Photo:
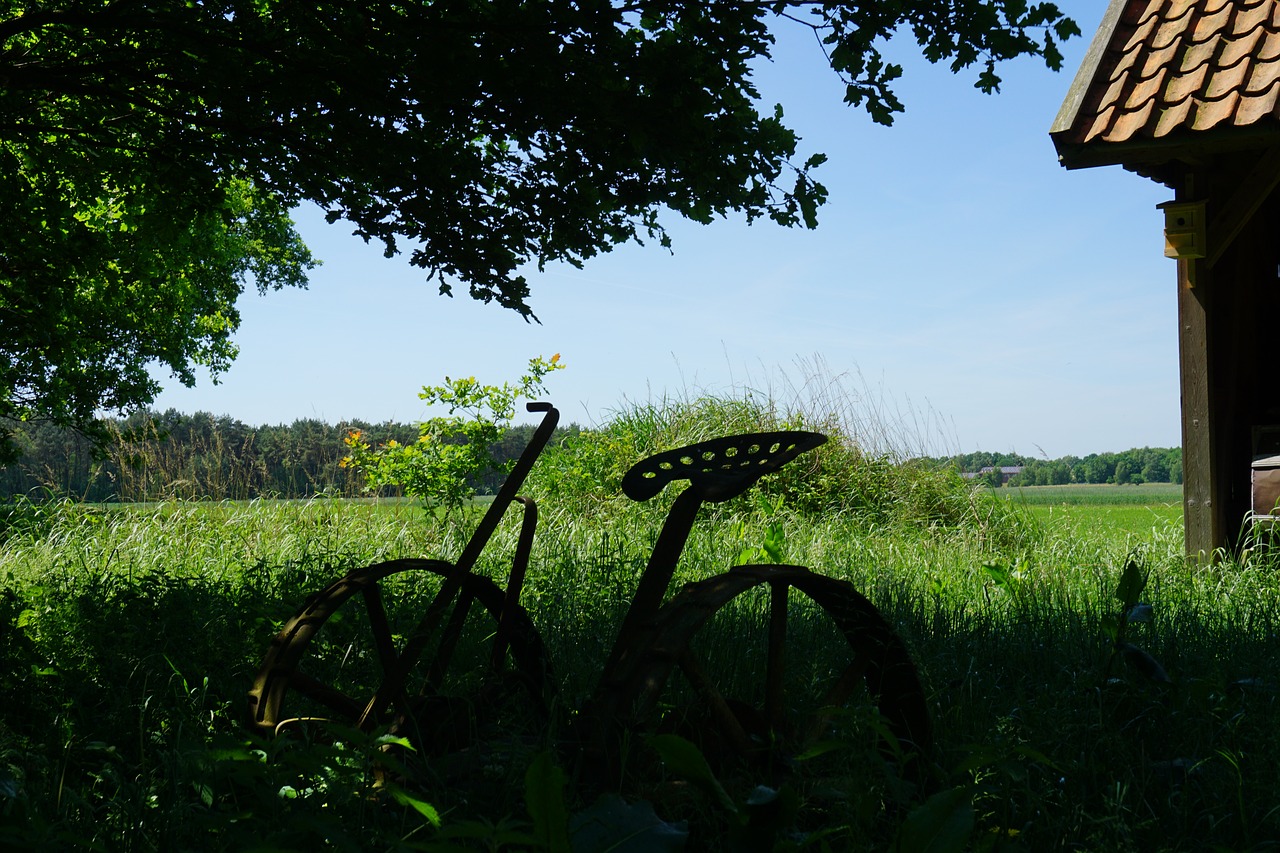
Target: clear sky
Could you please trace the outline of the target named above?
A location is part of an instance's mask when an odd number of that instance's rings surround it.
[[[909,452],[1009,451],[1047,457],[1179,444],[1175,265],[1162,254],[1162,217],[1155,204],[1173,197],[1170,190],[1115,166],[1071,172],[1059,166],[1047,132],[1103,13],[1105,2],[1060,1],[1086,34],[1066,44],[1064,72],[1054,74],[1032,59],[1004,65],[1002,93],[987,97],[972,87],[976,71],[956,76],[916,58],[911,39],[896,39],[889,48],[907,68],[897,90],[907,109],[889,129],[842,103],[842,88],[805,30],[783,28],[775,60],[757,75],[765,103],[783,103],[788,123],[803,137],[801,158],[820,150],[831,158],[816,174],[832,194],[815,232],[732,219],[706,226],[670,219],[674,254],[655,246],[624,246],[585,265],[530,272],[531,303],[542,324],[527,324],[512,312],[471,302],[464,286],[449,300],[402,258],[390,260],[309,209],[296,212],[301,233],[324,265],[313,272],[309,290],[243,296],[239,359],[216,386],[203,379],[195,390],[168,381],[155,407],[226,414],[255,425],[305,418],[414,421],[425,414],[416,391],[448,376],[473,375],[486,383],[515,379],[531,355],[561,353],[569,368],[550,377],[551,395],[567,419],[589,426],[628,402],[689,393],[763,389],[783,400],[815,376],[848,393],[848,412],[865,412]]]

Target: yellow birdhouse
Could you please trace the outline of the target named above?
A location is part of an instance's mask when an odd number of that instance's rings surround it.
[[[1193,259],[1207,257],[1206,240],[1205,201],[1182,202],[1170,201],[1157,206],[1165,212],[1165,257],[1177,259]]]

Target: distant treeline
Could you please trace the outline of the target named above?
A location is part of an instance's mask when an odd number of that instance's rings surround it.
[[[343,440],[351,430],[359,429],[374,445],[394,440],[407,445],[418,438],[417,425],[388,422],[377,424],[356,420],[331,425],[315,419],[301,419],[286,425],[252,427],[230,417],[199,413],[188,415],[172,410],[103,421],[107,441],[97,447],[83,435],[47,424],[18,425],[17,436],[24,455],[15,463],[0,469],[0,497],[52,495],[95,502],[207,498],[241,500],[260,497],[303,498],[324,494],[355,496],[366,494],[362,475],[338,464],[348,452]],[[924,460],[934,465],[973,474],[990,468],[984,478],[993,485],[1044,485],[1082,483],[1182,482],[1181,448],[1143,448],[1119,452],[1050,460],[1013,454],[975,453]],[[522,424],[508,431],[494,451],[499,460],[516,458],[526,444],[534,427]],[[501,475],[489,472],[474,483],[481,494],[493,494],[501,484]],[[560,430],[566,434],[579,430],[573,425]],[[1017,474],[1000,473],[1008,468],[1021,468]],[[382,490],[384,496],[395,496],[395,490]]]
[[[979,452],[926,460],[940,467],[949,467],[961,472],[974,474],[985,471],[985,479],[992,485],[1000,485],[1001,481],[1010,486],[1085,484],[1136,484],[1154,482],[1181,484],[1183,479],[1182,448],[1154,448],[1144,447],[1113,453],[1090,454],[1084,457],[1068,456],[1053,460],[1019,455]],[[1020,472],[1011,474],[1006,471],[1011,468],[1021,468]]]
[[[230,417],[198,413],[189,415],[170,410],[161,413],[149,412],[103,422],[107,441],[98,446],[78,433],[45,424],[23,424],[16,429],[23,454],[16,463],[0,469],[0,498],[52,495],[95,502],[207,498],[241,500],[260,497],[303,498],[324,494],[351,496],[366,494],[362,475],[338,464],[348,452],[343,440],[349,431],[359,429],[374,445],[394,440],[407,445],[419,437],[416,425],[389,422],[377,424],[354,420],[331,425],[315,419],[302,419],[286,425],[252,427]],[[494,451],[499,459],[515,458],[525,446],[534,427],[522,425],[511,428]],[[476,487],[481,494],[495,492],[503,479],[497,473],[477,478]],[[395,496],[395,490],[385,489],[383,496]]]

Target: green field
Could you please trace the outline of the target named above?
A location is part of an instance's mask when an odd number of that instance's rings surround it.
[[[994,493],[1028,506],[1056,505],[1071,506],[1100,506],[1137,505],[1147,507],[1160,507],[1181,505],[1183,487],[1174,484],[1160,483],[1149,483],[1140,485],[1078,484],[1054,486],[1003,487]]]
[[[1084,530],[1099,528],[1120,537],[1131,537],[1135,544],[1160,534],[1172,525],[1182,526],[1182,486],[1169,484],[1143,484],[1139,485],[1075,485],[1002,488],[996,494],[1029,511],[1061,535],[1070,535],[1074,528]]]

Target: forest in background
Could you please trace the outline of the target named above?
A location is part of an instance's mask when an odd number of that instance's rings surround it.
[[[352,497],[367,495],[362,474],[339,464],[349,451],[343,440],[354,429],[376,445],[392,440],[411,445],[418,437],[417,425],[392,422],[376,423],[354,420],[331,424],[315,419],[299,419],[290,424],[250,426],[236,419],[199,412],[189,415],[174,411],[146,412],[104,422],[107,440],[101,447],[80,433],[47,424],[22,424],[15,430],[22,455],[15,463],[0,469],[0,500],[22,495],[34,499],[51,496],[94,502],[137,502],[167,499],[202,499],[307,498],[322,494]],[[518,456],[534,427],[521,424],[509,430],[494,450],[500,461]],[[480,493],[493,493],[501,483],[501,475],[489,472],[474,483]],[[382,488],[381,496],[398,496],[395,488]],[[571,425],[561,432],[577,431]]]
[[[360,473],[339,465],[349,451],[343,440],[351,430],[360,430],[373,445],[394,440],[406,445],[419,437],[415,424],[353,420],[331,424],[315,419],[299,419],[290,424],[250,426],[234,418],[201,412],[188,415],[171,409],[164,412],[143,412],[124,419],[105,419],[107,442],[100,448],[80,433],[46,424],[21,424],[16,431],[22,454],[18,461],[0,470],[0,498],[57,496],[93,502],[199,499],[309,498],[323,493],[353,498],[367,493]],[[973,474],[985,468],[1020,467],[1022,471],[1007,482],[1009,486],[1101,483],[1182,482],[1181,448],[1137,448],[1120,452],[1047,459],[985,452],[921,459],[926,464]],[[494,451],[500,461],[517,457],[534,427],[521,424],[508,431]],[[490,473],[476,480],[477,492],[492,494],[502,482],[500,474]],[[580,430],[572,424],[559,430],[565,435]],[[383,489],[382,496],[396,496],[395,489]],[[995,486],[999,474],[989,476]]]
[[[1020,472],[1004,480],[1003,484],[1011,487],[1024,486],[1082,484],[1100,484],[1183,483],[1182,448],[1158,448],[1142,447],[1124,451],[1092,454],[1083,457],[1067,456],[1056,459],[1029,457],[1016,454],[1000,454],[981,452],[927,459],[929,463],[939,467],[949,467],[963,473],[987,472],[975,479],[993,486],[1002,485],[1001,468],[1021,468]]]

